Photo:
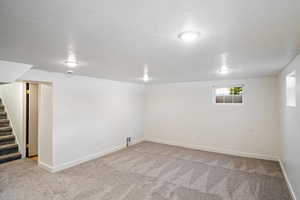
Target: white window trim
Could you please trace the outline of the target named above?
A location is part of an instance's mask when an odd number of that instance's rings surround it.
[[[230,84],[228,85],[213,85],[212,88],[212,95],[213,93],[212,98],[213,104],[217,105],[218,106],[244,106],[245,104],[245,92],[246,94],[245,85],[243,84]],[[234,87],[241,87],[243,88],[242,103],[217,103],[216,100],[216,88],[221,88],[224,87],[231,87],[229,88]]]

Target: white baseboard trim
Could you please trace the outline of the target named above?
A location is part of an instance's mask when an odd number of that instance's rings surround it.
[[[226,154],[236,156],[252,158],[259,159],[269,160],[274,161],[278,161],[278,157],[269,155],[253,153],[242,152],[230,150],[228,150],[217,148],[209,147],[200,145],[188,144],[181,143],[177,142],[166,141],[148,138],[146,138],[145,141],[155,142],[158,143],[170,145],[178,146],[186,148],[201,150],[211,152]]]
[[[39,162],[39,166],[43,169],[44,169],[52,173],[58,172],[75,166],[83,163],[89,161],[105,156],[112,153],[126,148],[126,145],[119,145],[114,147],[113,147],[97,153],[89,155],[79,159],[77,159],[73,161],[65,162],[65,163],[54,166],[50,166],[42,162]],[[137,142],[132,143],[132,145],[142,142],[142,140],[135,141]]]
[[[49,172],[53,173],[53,167],[47,164],[40,161],[38,161],[38,166],[43,169]]]
[[[88,161],[96,159],[102,157],[106,155],[122,149],[126,147],[124,145],[120,145],[115,147],[114,147],[97,153],[89,155],[79,159],[72,161],[61,164],[58,165],[53,167],[52,171],[53,173],[64,170],[83,163]]]
[[[293,200],[297,200],[296,197],[295,193],[292,186],[290,182],[285,168],[281,159],[279,159],[279,163],[285,179],[287,183],[288,187],[288,188],[293,199]]]

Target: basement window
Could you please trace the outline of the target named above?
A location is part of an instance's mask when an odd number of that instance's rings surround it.
[[[215,92],[214,98],[214,102],[217,104],[243,104],[243,97],[244,89],[243,85],[236,85],[236,86],[218,87],[214,87],[214,94]]]
[[[293,72],[287,75],[286,78],[286,105],[289,107],[296,107],[296,73],[294,70]]]

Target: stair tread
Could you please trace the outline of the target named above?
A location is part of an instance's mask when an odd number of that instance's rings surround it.
[[[4,155],[0,156],[0,160],[3,160],[8,158],[21,156],[21,153],[17,152],[15,153],[11,153]]]
[[[0,131],[0,136],[3,136],[12,135],[12,131]]]
[[[0,131],[0,136],[12,135],[12,131]]]
[[[0,119],[0,123],[6,123],[10,121],[7,119]]]
[[[15,139],[15,136],[13,135],[2,135],[4,136],[0,136],[0,141],[5,140],[11,139]]]
[[[6,127],[0,127],[0,131],[11,131],[12,129],[12,127],[8,126]]]
[[[19,146],[15,143],[13,144],[8,144],[0,145],[0,150],[7,149],[17,148]]]

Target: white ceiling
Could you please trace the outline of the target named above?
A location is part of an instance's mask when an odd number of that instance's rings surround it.
[[[32,64],[37,69],[59,72],[64,72],[68,70],[64,64],[69,52],[73,52],[80,63],[79,67],[74,70],[76,74],[116,80],[137,82],[139,77],[143,76],[143,66],[146,62],[149,67],[149,75],[153,77],[155,82],[173,82],[253,77],[275,74],[300,52],[300,0],[153,0],[83,0],[79,1],[69,0],[52,0],[48,1],[26,0],[0,0],[0,59],[10,61]],[[201,33],[201,37],[196,43],[187,44],[177,39],[177,35],[181,32],[188,30],[197,30]],[[226,63],[232,70],[231,74],[220,76],[216,72],[221,66],[225,59]]]

